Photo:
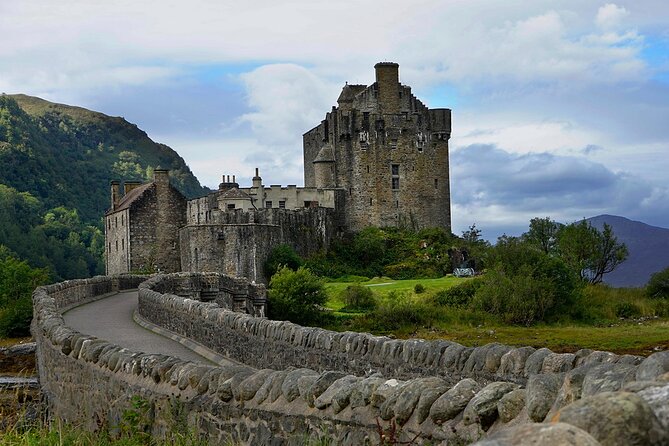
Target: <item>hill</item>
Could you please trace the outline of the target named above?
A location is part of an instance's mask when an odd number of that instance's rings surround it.
[[[44,202],[47,207],[63,206],[76,209],[83,220],[89,222],[98,220],[109,206],[109,183],[111,179],[123,179],[144,180],[150,176],[153,168],[170,168],[173,184],[189,197],[204,195],[208,191],[201,186],[182,158],[170,147],[152,141],[144,131],[120,117],[112,117],[82,108],[48,102],[42,99],[21,94],[0,96],[0,165],[5,166],[0,172],[0,183],[31,194]]]
[[[652,226],[641,222],[630,220],[624,217],[609,215],[600,215],[587,220],[595,227],[602,229],[604,222],[611,226],[616,237],[628,246],[629,254],[628,259],[612,272],[604,276],[604,280],[607,284],[618,287],[631,287],[644,286],[652,274],[669,266],[669,229]]]
[[[33,267],[45,268],[51,280],[78,278],[104,273],[102,258],[104,247],[102,216],[109,207],[110,197],[109,184],[111,179],[142,180],[152,177],[153,168],[170,168],[171,181],[187,197],[206,195],[207,189],[201,186],[182,158],[168,146],[154,142],[141,129],[119,117],[112,117],[82,108],[52,103],[35,97],[3,94],[0,98],[0,212],[0,258],[12,257],[26,261]]]

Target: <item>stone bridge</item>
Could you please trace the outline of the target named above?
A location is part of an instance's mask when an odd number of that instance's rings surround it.
[[[669,445],[669,352],[659,352],[647,358],[587,350],[559,354],[548,350],[492,344],[474,348],[447,341],[399,340],[362,333],[328,331],[262,318],[264,290],[236,279],[184,273],[150,278],[135,276],[100,277],[65,282],[35,289],[32,331],[37,343],[39,380],[51,416],[94,430],[104,426],[114,430],[136,396],[150,404],[148,427],[158,438],[176,429],[195,432],[215,444],[306,444],[309,439],[331,439],[334,444],[357,445],[382,444],[450,444],[509,445],[513,444],[616,445]],[[80,321],[63,314],[66,310],[137,288],[136,320],[177,340],[208,356],[186,359],[170,346],[162,353],[150,343],[130,346],[75,329]]]

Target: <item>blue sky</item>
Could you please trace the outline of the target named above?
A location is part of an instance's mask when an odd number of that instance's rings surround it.
[[[235,174],[242,183],[249,183],[255,166],[260,168],[266,184],[302,184],[301,134],[317,124],[334,103],[344,82],[372,84],[374,63],[387,59],[400,63],[400,80],[430,107],[452,107],[451,179],[454,232],[459,233],[475,222],[487,238],[524,232],[531,217],[549,216],[564,223],[607,212],[669,228],[669,1],[657,0],[607,2],[590,0],[535,1],[449,0],[324,1],[314,0],[269,1],[153,0],[133,1],[29,0],[0,3],[0,27],[7,38],[0,46],[0,92],[32,94],[53,101],[78,105],[129,119],[157,141],[170,145],[182,155],[203,184],[216,188],[222,174]]]

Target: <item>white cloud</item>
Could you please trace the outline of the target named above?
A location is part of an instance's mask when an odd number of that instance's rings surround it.
[[[623,20],[629,15],[629,11],[626,8],[617,6],[616,4],[609,3],[599,8],[595,20],[595,24],[599,27],[606,30],[618,27]]]

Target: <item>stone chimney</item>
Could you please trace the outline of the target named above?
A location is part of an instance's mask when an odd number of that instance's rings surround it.
[[[142,182],[138,181],[125,181],[123,187],[124,191],[124,195],[128,194],[129,192],[138,187],[142,185]]]
[[[111,181],[111,210],[114,211],[117,207],[120,200],[119,190],[120,182],[116,180],[112,180],[114,181]]]
[[[259,169],[257,168],[255,168],[255,175],[252,179],[252,187],[255,188],[261,188],[262,186],[262,180],[260,176],[259,175]]]
[[[400,102],[399,93],[400,89],[399,78],[399,64],[391,62],[380,62],[375,65],[376,77],[376,82],[378,90],[378,100],[382,113],[387,114],[395,114],[400,112]]]
[[[155,169],[154,172],[154,179],[153,181],[158,185],[168,185],[169,183],[169,170],[167,169]]]

